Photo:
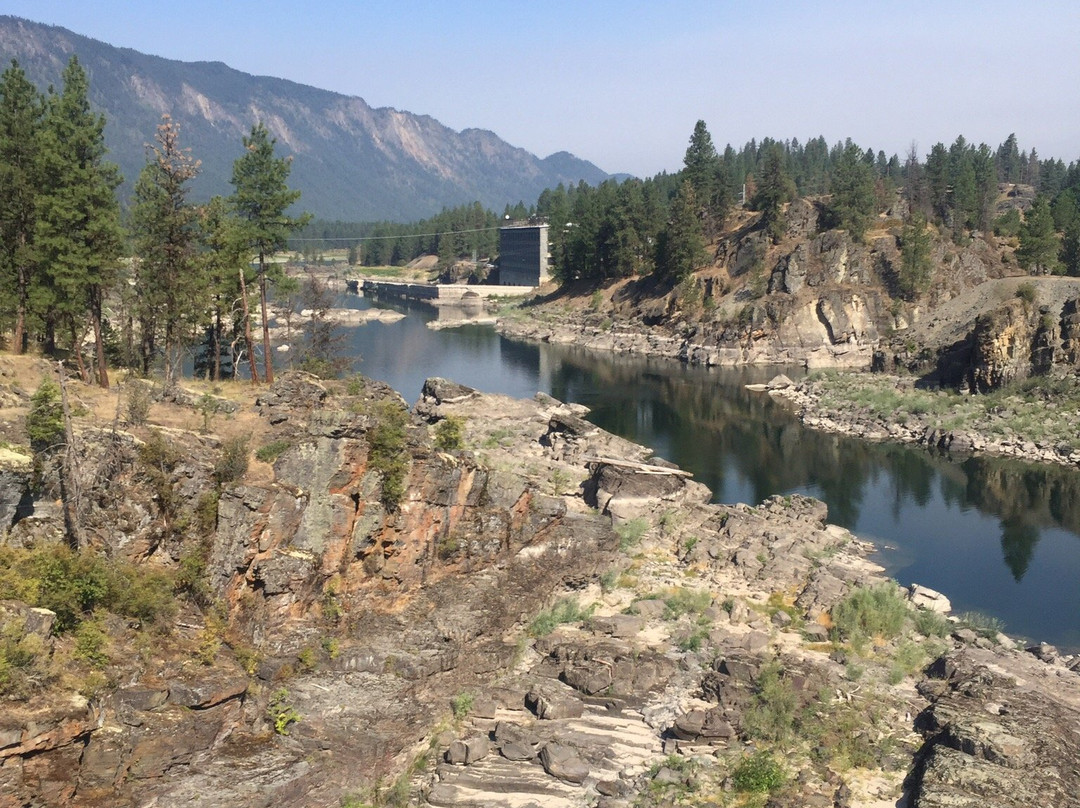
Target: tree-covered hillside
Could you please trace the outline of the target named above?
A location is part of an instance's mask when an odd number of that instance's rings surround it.
[[[582,184],[544,190],[533,211],[551,223],[550,243],[556,277],[563,282],[582,280],[598,282],[644,274],[677,282],[709,261],[703,248],[726,230],[732,210],[744,207],[761,213],[755,224],[776,241],[782,231],[785,205],[797,197],[815,197],[821,206],[820,229],[844,229],[858,242],[880,214],[904,221],[909,249],[929,221],[958,242],[987,231],[1018,239],[1017,261],[1032,272],[1080,275],[1080,163],[1065,164],[1059,159],[1040,159],[1035,150],[1021,150],[1013,134],[995,149],[959,137],[948,147],[938,142],[922,157],[914,146],[903,159],[847,141],[829,146],[822,136],[806,141],[751,140],[740,148],[716,149],[704,122],[699,121],[686,148],[683,170],[673,175],[664,173],[646,180],[608,181],[594,187]],[[920,259],[909,251],[909,287],[922,270]],[[1002,194],[1022,197],[1004,213],[997,214],[997,204]],[[1038,195],[1030,209],[1021,199],[1028,192]]]

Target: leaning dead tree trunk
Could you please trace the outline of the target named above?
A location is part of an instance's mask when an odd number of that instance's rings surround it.
[[[65,373],[63,363],[58,362],[58,371],[64,427],[65,443],[60,465],[59,480],[65,527],[69,543],[73,549],[79,549],[85,546],[81,523],[82,511],[82,483],[79,472],[78,459],[75,446]]]
[[[240,286],[241,294],[240,298],[242,303],[244,327],[244,335],[249,357],[252,385],[259,385],[259,377],[255,355],[251,327],[250,312],[247,294],[247,289],[244,274],[244,269],[242,266],[239,271],[240,273]]]

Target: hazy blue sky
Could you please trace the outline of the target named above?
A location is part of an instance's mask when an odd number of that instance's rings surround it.
[[[754,3],[688,0],[614,2],[581,0],[442,2],[311,0],[190,0],[165,3],[146,0],[0,0],[0,12],[58,25],[115,45],[179,60],[217,60],[249,73],[276,76],[363,98],[370,104],[430,115],[452,128],[482,127],[541,156],[566,149],[610,172],[626,171],[643,176],[679,168],[695,120],[704,118],[717,145],[740,145],[753,137],[851,139],[863,146],[903,155],[914,140],[923,156],[936,141],[951,143],[958,134],[994,147],[1015,131],[1022,147],[1069,162],[1080,157],[1080,2],[970,2],[913,0],[899,3],[764,0]]]

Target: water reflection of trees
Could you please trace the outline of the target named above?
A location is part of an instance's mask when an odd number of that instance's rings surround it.
[[[907,501],[926,508],[937,493],[947,505],[960,509],[974,508],[1000,518],[1003,558],[1017,582],[1025,575],[1042,529],[1060,526],[1075,534],[1080,533],[1080,474],[1075,470],[979,456],[960,462],[913,447],[873,443],[804,429],[784,407],[765,395],[748,392],[743,385],[769,377],[776,369],[754,373],[683,368],[670,363],[622,357],[609,358],[573,349],[555,351],[551,393],[560,399],[581,401],[595,407],[589,418],[605,429],[657,448],[658,452],[691,471],[715,492],[724,491],[731,475],[738,475],[753,492],[756,501],[778,492],[813,489],[829,506],[830,520],[851,528],[857,523],[869,486],[885,477],[892,491],[891,511],[896,519]]]

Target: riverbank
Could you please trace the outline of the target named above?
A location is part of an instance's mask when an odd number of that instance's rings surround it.
[[[617,322],[593,312],[565,307],[557,310],[547,306],[501,312],[495,329],[504,336],[522,340],[571,345],[603,352],[673,359],[686,364],[723,367],[799,365],[816,370],[793,386],[769,391],[773,395],[791,403],[803,424],[814,429],[878,442],[889,441],[946,451],[955,456],[981,453],[1080,468],[1080,441],[1075,426],[1080,420],[1080,383],[1070,379],[1036,377],[989,394],[967,395],[945,390],[920,389],[916,377],[869,373],[872,351],[870,346],[823,346],[810,350],[799,348],[778,350],[770,345],[704,350],[684,328],[684,334],[665,326],[648,327],[636,322]]]
[[[671,324],[646,325],[638,320],[627,320],[594,309],[566,304],[556,308],[551,305],[537,305],[501,310],[496,328],[502,335],[516,339],[559,344],[572,344],[594,350],[674,359],[693,365],[708,367],[736,367],[752,365],[801,365],[808,368],[869,368],[875,345],[853,341],[837,345],[819,341],[811,345],[778,342],[752,330],[742,337],[742,326],[726,329],[707,329],[689,321],[677,321]]]
[[[803,424],[811,428],[873,441],[888,441],[918,445],[960,456],[979,453],[1010,457],[1037,463],[1052,463],[1074,468],[1080,465],[1080,439],[1075,428],[1080,419],[1080,386],[1074,378],[1034,379],[988,394],[970,395],[944,390],[918,389],[915,378],[881,374],[817,371],[795,385],[771,387],[768,393],[791,403]]]

